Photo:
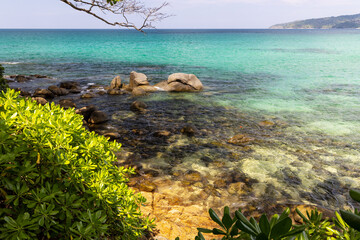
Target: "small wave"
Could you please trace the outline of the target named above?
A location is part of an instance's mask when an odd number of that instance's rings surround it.
[[[16,65],[22,63],[20,62],[0,62],[0,64],[7,65]]]

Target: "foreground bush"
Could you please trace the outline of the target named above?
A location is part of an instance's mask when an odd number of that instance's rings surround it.
[[[205,240],[204,234],[211,234],[221,236],[221,240],[326,240],[333,240],[337,239],[344,240],[360,240],[360,233],[356,230],[360,229],[360,222],[358,222],[359,213],[355,213],[355,220],[352,213],[341,211],[341,215],[350,214],[350,216],[343,219],[337,211],[331,223],[328,219],[324,219],[322,214],[317,209],[306,212],[306,216],[297,209],[296,210],[297,214],[302,218],[303,224],[294,224],[289,216],[290,212],[289,208],[283,211],[280,216],[276,214],[269,219],[264,213],[257,222],[252,216],[249,220],[243,215],[240,209],[235,212],[231,218],[229,207],[225,207],[222,219],[217,215],[214,210],[210,208],[209,213],[212,220],[219,225],[219,228],[208,229],[202,228],[198,228],[198,234],[194,240]],[[356,192],[356,197],[360,202],[360,192]],[[180,240],[178,237],[174,240]]]
[[[103,137],[87,131],[82,126],[82,117],[74,113],[73,109],[65,110],[53,104],[42,106],[33,101],[20,98],[14,90],[10,90],[0,95],[0,239],[107,239],[108,237],[120,239],[137,239],[146,229],[152,225],[152,221],[142,217],[138,206],[146,200],[139,195],[135,195],[126,184],[128,175],[133,173],[133,169],[127,169],[113,165],[116,158],[113,152],[120,149],[120,145],[115,142],[110,143]]]

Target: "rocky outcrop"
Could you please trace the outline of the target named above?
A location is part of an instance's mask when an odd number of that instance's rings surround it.
[[[50,86],[49,85],[48,90],[51,91],[54,95],[61,96],[68,95],[69,93],[69,91],[68,90],[64,88],[60,88],[54,85]]]
[[[120,78],[120,76],[116,76],[111,82],[110,87],[110,89],[118,89],[122,88],[121,76]]]
[[[143,102],[139,101],[135,101],[131,104],[130,108],[132,111],[137,112],[142,112],[146,111],[147,105]]]
[[[50,91],[47,89],[36,89],[33,95],[33,97],[41,97],[47,99],[52,99],[54,98],[54,94]]]
[[[41,97],[34,97],[31,99],[35,100],[38,104],[44,105],[48,102],[45,98]]]
[[[59,104],[62,108],[67,109],[72,108],[76,108],[76,104],[70,99],[63,99],[59,101]]]
[[[168,80],[166,81],[161,82],[155,85],[155,87],[158,87],[166,91],[173,92],[194,92],[203,90],[203,85],[201,81],[193,74],[178,73],[174,73],[168,77]]]
[[[88,121],[90,123],[94,124],[98,124],[103,123],[108,121],[108,117],[107,114],[101,111],[95,110],[97,111],[92,112]]]
[[[149,85],[149,83],[146,75],[142,73],[138,73],[134,71],[130,73],[130,77],[129,90],[133,90],[136,87],[145,85]]]
[[[76,110],[76,113],[84,116],[84,120],[87,121],[88,121],[92,113],[97,110],[97,107],[93,105],[89,105],[89,106],[84,107]]]

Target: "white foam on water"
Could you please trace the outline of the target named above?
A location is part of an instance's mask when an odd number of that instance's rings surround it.
[[[0,64],[5,65],[16,65],[22,63],[20,62],[0,62]]]

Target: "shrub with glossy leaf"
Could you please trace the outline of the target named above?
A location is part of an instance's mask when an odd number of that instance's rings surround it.
[[[65,110],[53,104],[42,106],[33,101],[20,98],[14,89],[0,95],[0,239],[105,239],[109,237],[121,239],[136,239],[141,236],[144,230],[152,226],[152,220],[142,217],[139,207],[145,200],[142,196],[134,194],[126,184],[128,175],[133,173],[133,169],[127,169],[113,165],[116,158],[113,151],[120,149],[120,145],[115,142],[109,143],[106,138],[87,131],[82,126],[82,117],[74,113],[73,109]]]
[[[341,215],[345,222],[351,227],[357,230],[358,231],[360,231],[360,213],[356,208],[354,212],[340,210]],[[359,202],[360,204],[360,192],[355,190],[351,190],[350,193],[351,198],[357,202]]]

